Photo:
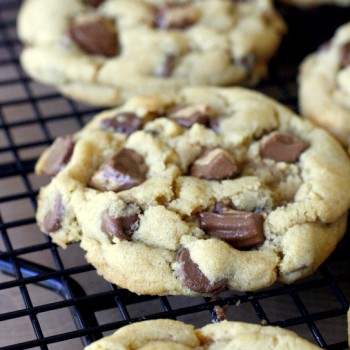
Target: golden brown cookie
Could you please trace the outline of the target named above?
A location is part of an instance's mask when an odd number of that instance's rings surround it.
[[[26,44],[21,56],[22,67],[34,79],[54,86],[65,95],[91,104],[102,105],[116,105],[136,94],[157,94],[176,91],[180,88],[192,85],[216,85],[221,86],[257,83],[267,72],[267,63],[277,50],[285,30],[284,22],[274,9],[271,0],[240,1],[222,0],[191,0],[187,1],[145,0],[107,0],[95,2],[84,0],[26,0],[19,14],[18,23],[19,38]]]
[[[37,216],[38,224],[57,244],[64,246],[71,241],[80,241],[88,259],[107,280],[139,294],[215,294],[227,289],[250,291],[266,287],[277,281],[289,283],[312,273],[328,257],[344,234],[347,214],[350,203],[350,160],[338,142],[326,132],[299,118],[283,106],[260,94],[244,89],[189,88],[163,97],[135,97],[120,107],[99,114],[78,134],[59,138],[40,158],[36,167],[37,173],[56,174],[50,184],[40,191]]]
[[[226,321],[215,324],[211,324],[199,329],[194,329],[194,327],[178,321],[170,320],[150,320],[128,325],[118,330],[113,334],[93,343],[85,348],[85,350],[170,350],[241,350],[245,349],[276,350],[288,350],[292,349],[305,350],[316,350],[321,348],[301,338],[295,333],[279,327],[263,326],[239,322],[232,322]]]
[[[301,66],[299,80],[300,87],[299,92],[300,107],[302,115],[311,120],[318,125],[325,128],[340,140],[345,147],[349,149],[350,143],[350,40],[350,22],[339,28],[332,39],[319,48],[317,52],[310,55],[305,59]]]

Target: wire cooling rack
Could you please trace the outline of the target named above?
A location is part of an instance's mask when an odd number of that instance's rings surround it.
[[[0,349],[78,349],[130,322],[158,318],[175,318],[198,326],[217,321],[216,306],[220,306],[226,310],[227,319],[282,326],[292,330],[324,348],[331,349],[347,349],[346,312],[349,305],[350,293],[349,233],[326,263],[311,277],[290,286],[279,284],[271,288],[253,293],[240,293],[228,292],[220,299],[176,297],[160,297],[138,296],[108,283],[98,276],[92,266],[86,263],[78,245],[74,244],[63,250],[52,244],[48,237],[40,233],[35,223],[34,215],[38,188],[49,180],[32,174],[35,161],[44,148],[58,135],[76,131],[88,121],[98,110],[66,99],[50,88],[31,81],[20,68],[18,57],[21,47],[15,29],[16,17],[20,2],[15,0],[0,0],[0,215]],[[313,51],[325,40],[329,39],[337,26],[350,19],[350,10],[327,7],[303,11],[281,6],[281,11],[288,23],[290,32],[287,36],[278,55],[271,64],[271,74],[269,79],[260,84],[259,89],[297,111],[296,84],[295,80],[298,64],[307,53]]]

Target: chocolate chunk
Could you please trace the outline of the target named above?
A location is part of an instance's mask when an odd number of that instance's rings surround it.
[[[196,123],[204,125],[207,125],[211,116],[214,114],[211,109],[208,105],[202,104],[195,104],[197,105],[192,105],[178,108],[174,110],[169,113],[169,119],[174,121],[180,125],[184,127],[189,128]]]
[[[158,66],[156,68],[154,72],[154,75],[157,77],[167,77],[171,76],[176,64],[177,56],[173,54],[166,54],[162,63]]]
[[[192,261],[190,255],[189,251],[186,249],[182,249],[179,253],[177,258],[177,262],[181,264],[181,270],[177,273],[179,273],[179,277],[185,285],[194,291],[200,293],[219,293],[223,291],[227,290],[227,279],[223,279],[212,283],[210,281],[202,272],[199,268],[197,264]]]
[[[340,53],[340,68],[342,69],[346,67],[350,64],[350,42],[349,42],[342,45],[339,50],[340,50],[339,55]]]
[[[47,175],[52,176],[56,175],[69,161],[72,155],[74,148],[74,143],[72,135],[62,136],[58,137],[50,147],[47,154],[43,167],[42,172]]]
[[[71,38],[80,48],[88,53],[112,57],[118,54],[119,48],[116,29],[114,23],[109,19],[100,15],[88,13],[90,14],[84,14],[76,18],[69,28],[69,33]]]
[[[219,148],[207,150],[192,164],[190,171],[190,175],[201,179],[212,180],[219,180],[231,178],[238,174],[238,167],[235,163],[233,158],[229,152]]]
[[[198,17],[198,13],[196,9],[192,5],[188,4],[173,3],[169,3],[161,7],[158,12],[155,19],[155,24],[158,28],[165,29],[185,29],[192,25],[196,22]]]
[[[128,134],[128,135],[135,131],[140,129],[142,125],[142,122],[140,118],[138,118],[136,114],[128,112],[122,112],[120,113],[119,113],[115,116],[114,117],[102,120],[101,123],[102,128],[110,130],[117,132]]]
[[[143,157],[131,149],[124,148],[117,153],[114,157],[102,164],[92,177],[89,185],[94,188],[101,191],[112,191],[117,192],[129,189],[139,185],[144,181],[148,169],[144,162]]]
[[[58,195],[55,200],[53,208],[47,211],[43,221],[43,227],[46,232],[50,233],[58,231],[61,227],[61,219],[63,210],[63,206],[62,199],[60,195]]]
[[[104,3],[104,0],[83,0],[84,4],[95,8],[99,6],[103,1]]]
[[[224,241],[238,249],[243,248],[250,248],[263,243],[265,239],[263,232],[263,218],[261,214],[256,213],[233,211],[234,210],[222,213],[203,212],[199,214],[201,228],[205,230],[209,234]]]
[[[114,218],[109,215],[108,210],[106,210],[102,213],[101,220],[102,218],[101,229],[105,234],[111,238],[116,237],[122,240],[131,240],[130,236],[134,231],[139,220],[138,214],[133,214],[135,215]]]
[[[272,159],[278,162],[281,161],[285,162],[290,163],[296,162],[299,158],[300,154],[309,146],[307,143],[292,135],[280,133],[276,133],[269,137],[262,145],[260,152],[262,158]]]
[[[220,118],[216,117],[217,118],[210,118],[209,121],[209,125],[212,130],[217,133],[219,131],[220,127]]]

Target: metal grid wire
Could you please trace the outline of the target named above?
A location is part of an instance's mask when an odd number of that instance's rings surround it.
[[[163,318],[175,318],[199,326],[216,321],[215,305],[226,307],[228,319],[287,327],[324,348],[333,349],[347,349],[346,312],[349,305],[350,293],[349,232],[334,254],[313,276],[290,286],[280,284],[268,289],[253,293],[240,293],[228,292],[219,299],[202,298],[137,296],[108,283],[98,276],[92,266],[86,263],[78,245],[74,244],[63,250],[55,245],[37,229],[34,216],[38,189],[48,179],[35,176],[33,170],[36,158],[59,134],[74,132],[86,123],[98,110],[66,99],[50,88],[31,81],[20,68],[18,57],[21,47],[15,29],[19,0],[0,0],[0,220],[0,340],[0,349],[78,349],[128,323],[146,319]],[[271,77],[257,88],[297,111],[296,87],[295,78],[298,64],[303,57],[332,35],[335,28],[350,18],[350,10],[327,7],[304,11],[281,6],[281,10],[289,25],[290,33],[285,39],[279,54],[271,64]]]

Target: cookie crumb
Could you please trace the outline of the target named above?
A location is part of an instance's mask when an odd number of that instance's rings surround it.
[[[226,320],[227,320],[227,306],[222,307],[218,305],[215,305],[213,309],[215,320],[216,318],[216,322],[220,322]]]
[[[262,319],[260,322],[261,325],[264,326],[268,325],[269,322],[265,319]]]

